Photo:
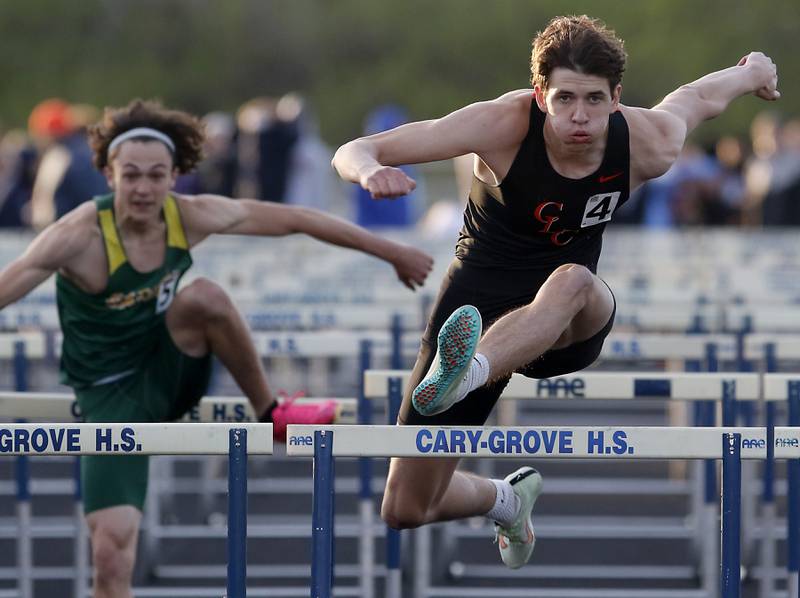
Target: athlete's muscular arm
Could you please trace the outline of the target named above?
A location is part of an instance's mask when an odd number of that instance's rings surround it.
[[[704,121],[715,117],[722,113],[733,100],[745,94],[752,93],[765,100],[777,100],[780,96],[777,87],[777,69],[771,59],[760,52],[753,52],[742,58],[736,66],[709,74],[693,82],[680,87],[668,95],[657,105],[651,109],[621,107],[631,130],[631,146],[632,176],[636,184],[664,173],[677,158],[689,133]]]
[[[448,159],[471,153],[477,154],[500,179],[504,176],[513,158],[513,153],[527,134],[530,105],[533,95],[531,90],[518,90],[491,101],[474,103],[438,119],[410,123],[382,133],[357,139],[342,146],[336,152],[332,164],[343,179],[359,184],[376,198],[402,196],[413,190],[417,184],[395,166]]]
[[[762,99],[773,101],[780,97],[777,87],[777,68],[770,58],[759,52],[753,52],[742,58],[736,66],[709,74],[691,83],[682,86],[665,97],[654,109],[667,112],[676,116],[686,125],[687,135],[703,121],[716,117],[724,111],[732,100],[749,93],[754,93]]]
[[[181,212],[191,247],[211,234],[229,234],[279,236],[302,233],[322,241],[343,247],[355,249],[387,261],[394,267],[400,280],[408,287],[412,289],[423,284],[432,267],[433,258],[418,249],[377,236],[362,228],[347,221],[312,208],[299,207],[246,199],[236,200],[217,196],[204,195],[191,198],[183,197],[179,199]]]
[[[92,240],[92,227],[95,219],[90,212],[96,214],[93,204],[87,203],[46,228],[34,239],[24,253],[0,271],[0,309],[1,309],[25,296],[60,268],[66,268],[86,251]]]

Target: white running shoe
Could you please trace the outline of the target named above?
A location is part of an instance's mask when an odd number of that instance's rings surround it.
[[[543,481],[541,474],[531,467],[522,467],[505,478],[511,485],[520,502],[517,518],[510,527],[505,527],[495,524],[496,540],[499,546],[501,557],[505,565],[513,569],[519,568],[528,562],[535,546],[535,537],[531,517],[533,507],[542,489]]]

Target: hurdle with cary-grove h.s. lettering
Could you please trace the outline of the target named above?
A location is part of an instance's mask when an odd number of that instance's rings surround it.
[[[774,427],[776,406],[782,402],[788,404],[790,426],[800,426],[800,376],[727,372],[723,373],[595,372],[590,371],[544,380],[531,380],[515,374],[501,398],[505,400],[540,399],[662,399],[688,401],[695,404],[696,426],[714,426],[715,401],[722,404],[722,426],[735,426],[739,402],[764,400],[768,435]],[[762,527],[762,558],[761,595],[768,596],[773,590],[774,580],[770,563],[775,564],[774,546],[775,534],[772,446],[766,439],[745,437],[744,444],[756,443],[756,448],[766,448],[768,454],[763,477],[763,497],[765,523]],[[398,370],[371,370],[364,373],[363,397],[367,399],[389,399],[390,411],[396,413],[409,372]],[[701,485],[698,508],[707,524],[714,524],[709,517],[714,507],[715,465],[707,459],[703,467],[705,480]],[[712,546],[702,537],[708,535],[707,525],[697,527],[698,540],[705,545],[701,578],[713,596],[714,577]],[[791,460],[788,469],[790,506],[800,502],[800,461]],[[788,563],[790,588],[797,594],[800,551],[790,548]],[[789,538],[800,544],[800,509],[790,508],[788,520]],[[752,525],[753,501],[749,501],[750,508],[744,513]],[[752,426],[749,411],[743,410],[748,426]],[[762,395],[762,379],[767,392]],[[426,596],[425,591],[418,591],[418,596]],[[786,441],[797,443],[797,438]],[[751,535],[752,528],[744,530]]]
[[[313,457],[315,476],[312,531],[312,598],[328,598],[332,596],[333,564],[333,457],[442,457],[446,456],[508,458],[520,457],[574,459],[721,459],[723,463],[722,506],[722,538],[720,588],[722,598],[738,598],[740,594],[740,528],[741,459],[766,459],[767,430],[763,428],[549,427],[463,427],[375,426],[309,426],[291,425],[288,430],[287,454]],[[776,441],[774,457],[778,459],[800,459],[800,428],[781,427],[774,430]],[[465,588],[458,588],[460,596],[476,595]],[[543,595],[532,589],[530,595]],[[390,595],[398,590],[390,588]]]

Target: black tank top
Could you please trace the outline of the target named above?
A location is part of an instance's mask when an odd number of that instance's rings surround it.
[[[605,153],[601,164],[597,171],[581,179],[569,179],[555,172],[546,154],[543,132],[545,115],[532,100],[529,131],[523,141],[507,175],[499,186],[488,185],[474,176],[455,255],[467,266],[511,270],[552,270],[565,263],[580,263],[595,273],[602,245],[602,233],[613,212],[629,198],[630,160],[628,125],[619,111],[610,115]]]

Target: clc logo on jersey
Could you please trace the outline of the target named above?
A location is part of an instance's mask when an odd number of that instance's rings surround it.
[[[559,228],[557,223],[561,218],[564,206],[561,202],[546,201],[539,204],[534,211],[534,217],[545,226],[538,232],[549,234],[551,242],[555,245],[562,246],[567,245],[575,236],[578,230]],[[589,197],[585,205],[584,212],[581,223],[581,229],[610,221],[618,203],[621,191],[597,194]]]

